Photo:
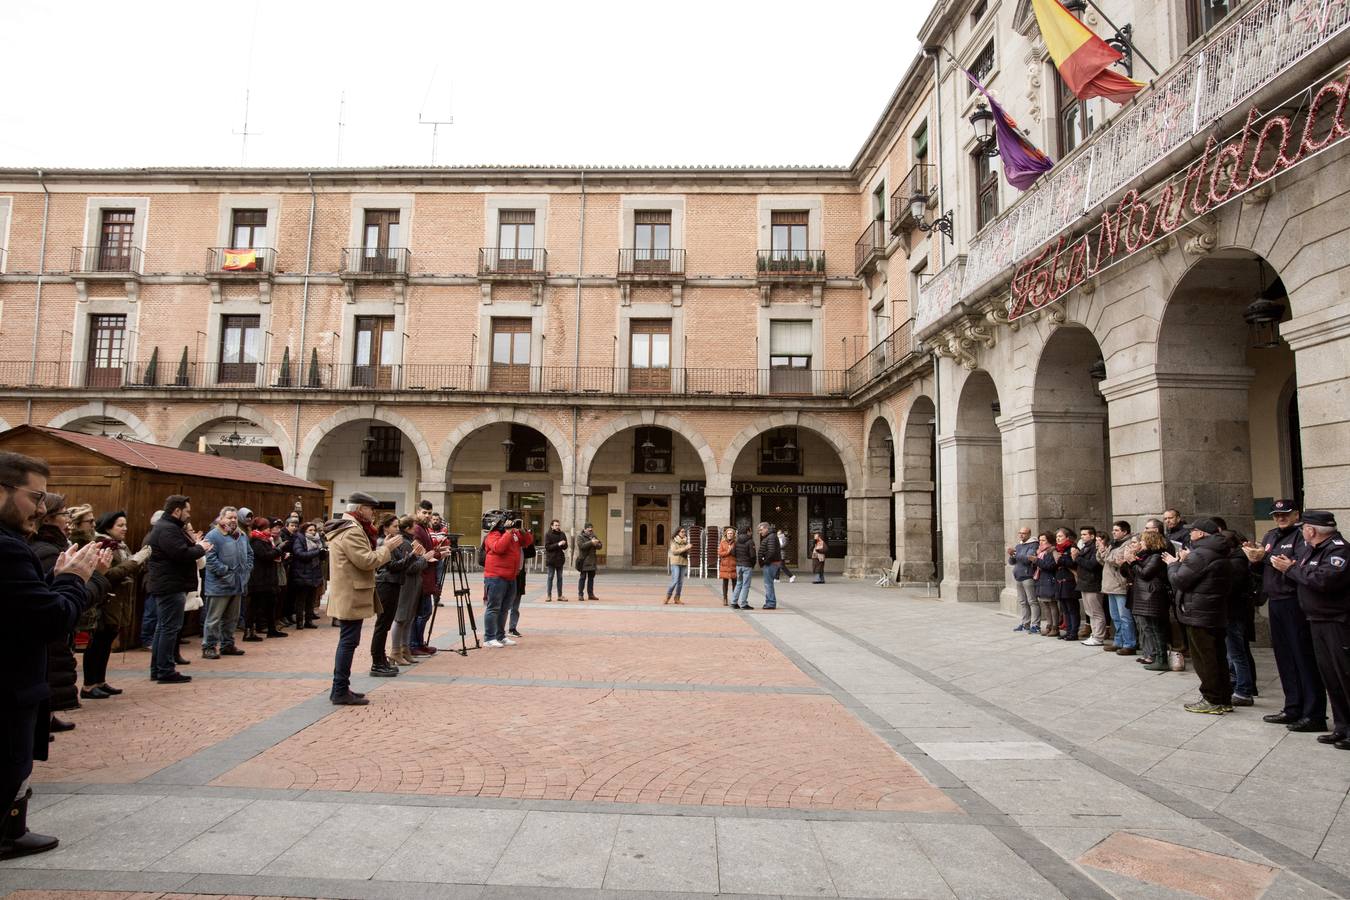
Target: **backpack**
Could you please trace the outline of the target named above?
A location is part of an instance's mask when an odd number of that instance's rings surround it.
[[[480,568],[485,566],[487,552],[486,547],[485,538],[480,544],[477,550],[477,564]]]

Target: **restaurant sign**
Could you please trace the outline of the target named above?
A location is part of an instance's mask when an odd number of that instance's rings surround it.
[[[844,496],[847,490],[847,485],[843,483],[751,482],[732,482],[732,490],[734,494],[823,496],[831,495]],[[705,489],[705,481],[681,481],[680,488],[682,493],[703,493]]]
[[[1145,192],[1130,188],[1115,206],[1104,209],[1089,231],[1076,238],[1060,237],[1014,270],[1008,307],[1009,319],[1014,320],[1056,301],[1083,282],[1313,156],[1344,140],[1350,132],[1346,119],[1347,98],[1350,93],[1350,69],[1336,79],[1306,88],[1300,95],[1266,113],[1252,105],[1240,132],[1223,141],[1209,136],[1203,154],[1188,167]],[[1297,109],[1293,115],[1278,114],[1279,109]]]

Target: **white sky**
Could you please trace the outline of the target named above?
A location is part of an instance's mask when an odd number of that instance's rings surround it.
[[[0,118],[0,166],[79,166],[240,165],[245,85],[251,85],[247,165],[337,165],[339,96],[346,91],[342,165],[426,164],[431,161],[431,127],[417,125],[419,111],[428,119],[454,117],[454,125],[440,128],[439,164],[848,164],[910,63],[931,0],[835,0],[760,2],[685,0],[664,3],[464,2],[247,0],[108,3],[85,0],[5,0],[0,5],[0,82],[8,86]]]

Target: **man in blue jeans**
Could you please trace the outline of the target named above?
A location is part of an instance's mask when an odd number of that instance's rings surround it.
[[[1127,605],[1128,581],[1121,571],[1130,542],[1131,530],[1127,522],[1121,520],[1113,523],[1110,542],[1103,536],[1098,535],[1098,558],[1102,564],[1102,591],[1107,597],[1108,611],[1113,627],[1113,640],[1104,644],[1104,650],[1113,651],[1118,655],[1128,656],[1136,654],[1138,645],[1133,615]]]
[[[190,528],[191,507],[189,498],[182,495],[171,495],[166,499],[162,516],[151,529],[147,542],[152,551],[147,565],[146,588],[148,595],[147,603],[155,603],[157,619],[150,673],[151,680],[160,684],[188,683],[192,678],[177,671],[176,666],[179,633],[181,629],[187,592],[198,589],[197,560],[205,556],[210,544]]]
[[[751,535],[749,525],[744,525],[739,528],[736,538],[735,555],[737,579],[730,606],[742,610],[750,610],[747,599],[757,555],[754,539]]]
[[[775,586],[775,582],[783,561],[782,551],[774,528],[765,522],[761,522],[758,529],[760,540],[758,555],[759,562],[763,570],[763,584],[765,600],[762,610],[775,610],[777,604]]]
[[[329,521],[324,527],[330,554],[330,574],[327,612],[340,629],[335,655],[330,701],[333,705],[367,705],[369,701],[364,693],[351,690],[351,670],[356,650],[360,643],[363,620],[375,617],[375,587],[376,571],[390,560],[391,554],[404,540],[400,533],[387,538],[376,548],[376,531],[372,522],[378,502],[372,495],[353,490],[347,497],[346,512],[341,518]]]

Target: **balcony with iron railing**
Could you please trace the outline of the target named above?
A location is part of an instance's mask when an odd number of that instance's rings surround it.
[[[884,254],[887,242],[887,229],[884,219],[879,218],[870,223],[855,243],[855,274],[859,276],[865,275],[873,269],[877,260]]]
[[[350,247],[342,250],[340,274],[343,279],[373,281],[406,280],[410,272],[411,252],[408,248],[384,247]]]
[[[547,250],[543,248],[531,248],[491,247],[479,249],[477,274],[480,279],[505,281],[516,280],[534,281],[547,278]]]
[[[281,362],[222,363],[158,357],[107,365],[84,361],[0,361],[0,391],[99,389],[225,392],[269,390],[347,392],[397,392],[401,394],[489,394],[551,396],[622,396],[634,394],[692,398],[729,398],[770,396],[782,398],[843,398],[847,392],[847,371],[790,368],[742,369],[721,367],[623,368],[592,366],[517,366],[461,364],[403,364],[379,365],[321,362],[313,353],[306,359],[286,353]]]
[[[934,198],[936,191],[936,165],[919,163],[912,166],[890,197],[890,226],[892,233],[914,228],[918,222],[912,214],[912,200],[917,197],[923,197],[927,208],[935,207]]]
[[[1333,0],[1256,0],[1235,10],[1229,21],[1156,78],[1108,123],[1093,134],[969,242],[963,276],[956,268],[957,290],[933,281],[925,288],[930,316],[918,316],[921,330],[944,317],[958,300],[974,297],[1063,234],[1082,223],[1127,188],[1145,178],[1211,131],[1254,95],[1272,85],[1306,58],[1350,29],[1350,4]]]
[[[758,250],[756,266],[757,280],[761,282],[823,282],[826,277],[826,265],[824,250],[786,249]]]
[[[620,280],[631,281],[650,281],[654,282],[683,280],[685,275],[685,250],[679,249],[626,248],[619,251],[617,275]]]
[[[250,280],[268,277],[275,273],[276,253],[275,249],[267,247],[241,248],[216,247],[208,249],[206,270],[207,278]]]
[[[846,385],[849,395],[854,395],[905,363],[918,357],[914,336],[914,320],[909,318],[878,343],[846,371]]]
[[[142,269],[142,252],[140,248],[127,244],[108,244],[104,245],[84,246],[72,247],[70,273],[84,277],[108,276],[117,277],[138,277]]]

